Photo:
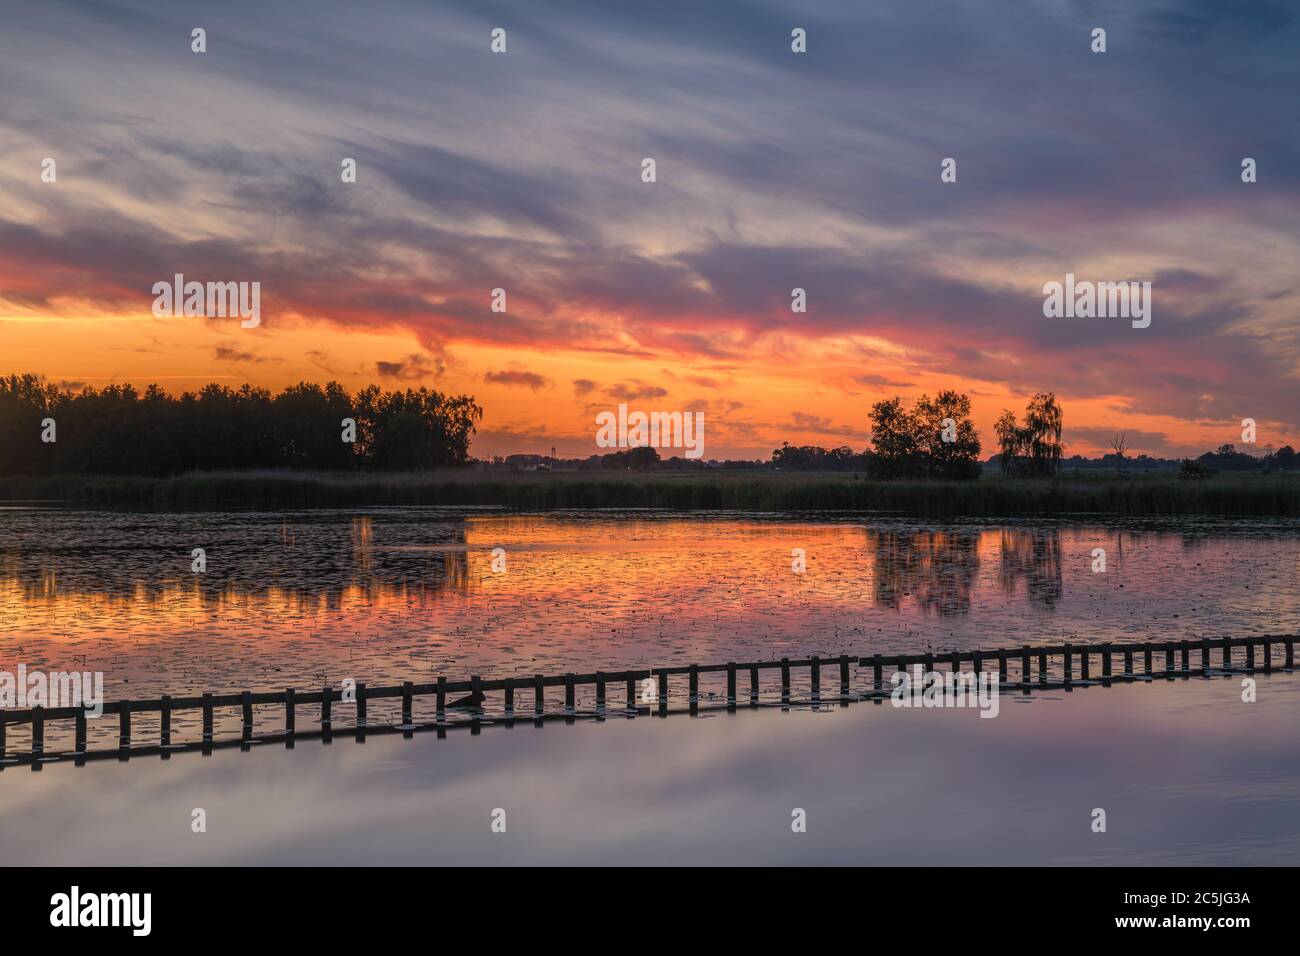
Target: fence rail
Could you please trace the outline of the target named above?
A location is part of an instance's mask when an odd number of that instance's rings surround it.
[[[408,732],[424,727],[445,728],[448,710],[471,713],[475,723],[484,716],[487,693],[502,694],[502,716],[510,721],[528,715],[515,710],[516,692],[533,692],[532,719],[575,715],[576,687],[596,686],[596,714],[607,714],[609,688],[623,685],[627,704],[618,711],[630,716],[649,712],[668,713],[671,677],[688,676],[687,705],[693,714],[699,707],[699,674],[727,674],[726,709],[738,707],[737,677],[747,672],[749,706],[759,705],[761,672],[780,670],[782,704],[791,702],[791,672],[808,670],[813,701],[820,701],[822,669],[838,669],[838,699],[843,701],[886,698],[885,673],[920,665],[930,672],[942,666],[957,672],[969,663],[976,674],[997,667],[999,689],[1054,689],[1127,680],[1274,670],[1274,649],[1281,648],[1283,668],[1293,669],[1296,635],[1268,635],[1252,637],[1108,644],[1074,644],[886,655],[848,655],[700,665],[681,665],[632,670],[486,679],[481,677],[375,687],[357,683],[350,701],[342,688],[326,687],[316,691],[243,692],[105,702],[102,713],[119,715],[119,748],[96,753],[108,756],[245,744],[253,740],[253,706],[283,705],[284,729],[274,737],[292,739],[296,734],[298,708],[318,705],[321,731],[302,733],[303,738],[331,734],[334,703],[355,703],[355,723],[341,732],[362,733],[386,728],[367,724],[367,704],[372,701],[400,699],[402,724],[385,729]],[[0,763],[33,763],[64,756],[45,756],[45,728],[52,721],[74,721],[74,758],[96,755],[87,751],[87,712],[83,707],[37,707],[21,710],[0,710]],[[195,710],[202,711],[202,742],[172,743],[171,715]],[[132,714],[160,714],[159,744],[132,746]],[[243,712],[241,737],[214,741],[215,713],[237,706]],[[10,757],[6,751],[8,726],[31,726],[30,752]],[[418,725],[413,718],[413,701],[425,697],[435,697],[435,721]],[[546,714],[546,688],[564,687],[564,712]],[[854,692],[849,668],[870,668],[870,689]],[[638,683],[653,679],[654,708],[638,705]],[[1156,653],[1163,656],[1163,670],[1153,667]],[[1090,666],[1097,658],[1101,673],[1094,676]],[[1144,668],[1136,672],[1134,660],[1140,654]],[[448,696],[467,693],[467,697],[448,703]],[[1117,655],[1123,671],[1114,669]]]

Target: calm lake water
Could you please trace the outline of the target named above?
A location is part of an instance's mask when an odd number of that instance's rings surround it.
[[[892,518],[620,513],[524,515],[428,508],[167,514],[0,508],[0,668],[103,671],[107,699],[293,687],[511,675],[806,656],[1296,632],[1300,611],[1300,522],[1253,519],[927,523]],[[996,720],[969,711],[897,710],[885,704],[516,728],[350,741],[157,758],[0,772],[0,857],[28,862],[840,862],[936,863],[1079,862],[1296,863],[1300,769],[1294,725],[1300,714],[1300,680],[1282,673],[1260,678],[1260,700],[1243,704],[1239,679],[1165,681],[1006,700]],[[1090,833],[1087,813],[1100,805],[1112,815],[1106,837]],[[487,815],[498,806],[509,810],[509,838],[489,832]],[[188,831],[192,807],[210,812],[208,842]],[[92,721],[91,741],[115,741],[116,719]],[[809,810],[809,833],[790,834],[791,808]],[[156,717],[138,716],[137,739],[156,740]],[[49,747],[66,747],[71,728],[50,727]],[[206,571],[191,570],[193,548],[205,549]],[[177,736],[193,739],[186,715],[177,715]],[[22,747],[25,728],[10,728],[10,747]],[[377,701],[372,722],[396,716]],[[1094,571],[1096,548],[1105,549],[1105,573]],[[238,728],[230,713],[218,733]],[[791,567],[798,548],[807,571]]]
[[[302,741],[291,751],[273,744],[238,750],[103,762],[0,772],[0,859],[35,864],[378,864],[427,865],[600,863],[618,865],[787,863],[921,865],[1075,864],[1294,865],[1300,858],[1300,734],[1300,677],[1277,673],[1259,678],[1259,701],[1243,704],[1238,679],[1184,680],[1086,688],[1006,703],[996,719],[980,719],[974,710],[909,710],[859,703],[843,709],[750,712],[514,727],[399,737]],[[190,830],[195,807],[206,811],[207,833]],[[806,833],[791,832],[792,811],[806,811]],[[1106,810],[1106,833],[1090,829],[1096,807]],[[505,810],[506,833],[491,832],[493,812]]]
[[[45,509],[0,510],[0,670],[17,665],[104,671],[108,697],[319,686],[348,677],[374,685],[475,673],[494,676],[846,653],[903,652],[1031,643],[1177,639],[1294,631],[1300,618],[1300,521],[1215,520],[1097,526],[1066,523],[934,525],[907,521],[625,514],[524,516],[394,507],[357,512],[142,514]],[[193,548],[206,551],[207,571],[191,572]],[[1106,573],[1093,572],[1094,548],[1106,549]],[[806,553],[806,573],[792,571],[794,548]],[[494,548],[502,549],[504,571],[492,572]]]

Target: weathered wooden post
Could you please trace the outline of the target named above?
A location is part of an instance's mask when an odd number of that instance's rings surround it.
[[[727,709],[733,712],[736,708],[737,700],[736,677],[736,663],[733,661],[727,663]]]
[[[1021,676],[1021,686],[1027,690],[1029,686],[1031,677],[1030,650],[1029,645],[1022,645]]]
[[[242,738],[245,742],[252,738],[253,714],[251,700],[251,694],[248,690],[241,692],[242,720]]]
[[[1285,639],[1285,666],[1289,669],[1293,667],[1294,663],[1294,639],[1289,636]]]
[[[446,698],[446,680],[445,675],[440,675],[436,680],[435,701],[435,720],[439,723],[445,722]],[[537,686],[538,713],[540,713],[541,692],[540,675],[536,678]]]
[[[410,728],[413,726],[413,683],[410,681],[404,681],[402,685],[401,708],[401,722],[403,727]]]
[[[505,682],[504,693],[504,715],[508,718],[513,718],[514,714],[514,682],[513,678],[507,678]]]
[[[790,699],[790,674],[789,661],[788,657],[783,657],[781,660],[782,704],[788,704]]]
[[[666,716],[668,704],[668,675],[664,670],[657,673],[658,683],[658,688],[657,692],[658,702],[658,711],[660,716]]]
[[[1226,671],[1231,669],[1232,658],[1231,639],[1226,637],[1222,641],[1222,656],[1223,660],[1222,665],[1224,670]]]
[[[1144,660],[1145,674],[1149,677],[1153,674],[1152,651],[1150,644],[1147,644],[1144,650]]]
[[[294,688],[286,688],[285,693],[285,732],[287,736],[293,736],[296,731],[296,692]]]
[[[1165,648],[1165,673],[1166,679],[1173,679],[1175,666],[1174,663],[1174,646],[1173,642],[1167,642]]]
[[[1079,655],[1080,657],[1080,671],[1081,681],[1086,682],[1090,682],[1090,650],[1087,645],[1080,647]]]
[[[606,680],[604,672],[598,671],[596,675],[596,706],[598,713],[603,715],[606,709]]]
[[[45,708],[41,705],[37,705],[31,709],[31,751],[33,758],[38,758],[44,753],[44,736]]]
[[[1186,674],[1190,669],[1190,641],[1184,640],[1180,644],[1181,650],[1181,670]]]
[[[485,695],[482,689],[482,678],[478,675],[471,675],[470,683],[471,687],[470,695],[471,699],[471,704],[470,709],[475,714],[480,714],[484,711]]]
[[[323,729],[329,728],[332,723],[332,718],[331,714],[332,710],[331,691],[330,686],[325,686],[322,691],[322,701],[320,722]]]
[[[1039,668],[1039,685],[1045,685],[1048,681],[1048,656],[1046,650],[1040,649],[1038,654]]]
[[[692,663],[689,667],[689,710],[692,715],[696,714],[698,710],[698,665]]]
[[[630,676],[626,680],[626,710],[630,716],[635,716],[637,711],[636,692],[636,679]]]
[[[1266,637],[1263,642],[1263,655],[1264,671],[1269,673],[1272,669],[1271,641]]]
[[[355,687],[356,699],[356,719],[358,727],[365,727],[367,720],[367,707],[366,684],[358,682]]]
[[[976,680],[979,681],[979,676],[982,672],[982,652],[977,649],[972,652],[973,666],[973,670],[976,675]]]
[[[85,707],[83,702],[83,706],[78,708],[75,720],[75,738],[74,749],[77,754],[84,754],[87,749],[87,720]],[[4,757],[0,746],[0,760]]]
[[[1254,671],[1255,667],[1255,647],[1253,639],[1248,639],[1246,645],[1246,666],[1249,671]]]
[[[1073,684],[1072,667],[1072,645],[1068,643],[1064,645],[1064,649],[1063,678],[1065,685],[1069,686]]]
[[[171,745],[171,723],[172,697],[164,694],[161,698],[160,721],[160,745],[165,748]],[[82,708],[79,715],[84,722],[84,708]]]
[[[751,665],[749,669],[750,685],[750,689],[749,694],[751,707],[757,707],[759,696],[759,670],[757,666]]]
[[[1208,671],[1210,667],[1211,645],[1209,638],[1203,638],[1201,645],[1201,669],[1203,673]]]
[[[848,701],[850,697],[849,657],[845,655],[841,655],[839,662],[840,684],[840,695],[841,701]]]
[[[882,655],[876,653],[873,658],[873,690],[877,695],[882,691],[883,685],[883,666]]]
[[[120,734],[119,745],[120,749],[126,750],[130,748],[132,735],[131,728],[131,702],[123,699],[120,703],[119,717],[120,715]]]
[[[574,676],[571,672],[564,675],[565,698],[565,710],[567,714],[573,714],[575,707],[575,689]]]
[[[1133,673],[1133,656],[1131,648],[1126,647],[1124,651],[1124,672],[1126,676],[1131,676]]]
[[[1108,687],[1112,672],[1112,652],[1111,645],[1108,643],[1102,646],[1102,651],[1103,681]]]
[[[534,678],[535,715],[538,719],[544,715],[544,676],[540,674],[536,674]],[[442,680],[440,677],[440,688],[442,685]]]
[[[998,663],[999,683],[1000,685],[1008,683],[1008,667],[1007,652],[1001,649],[997,651]]]
[[[820,659],[814,654],[811,658],[811,684],[812,694],[816,697],[820,697]]]

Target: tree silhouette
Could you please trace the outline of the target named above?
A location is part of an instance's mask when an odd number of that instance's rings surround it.
[[[298,383],[277,394],[246,384],[237,389],[213,383],[174,398],[153,384],[142,393],[129,384],[69,391],[45,384],[35,375],[0,377],[0,475],[38,474],[96,474],[161,476],[196,470],[291,468],[325,470],[410,470],[467,464],[469,443],[483,412],[470,396],[449,396],[427,389],[386,392],[373,385],[352,396],[340,383]],[[42,419],[56,420],[57,441],[41,442]],[[342,440],[345,417],[356,421],[356,443]]]

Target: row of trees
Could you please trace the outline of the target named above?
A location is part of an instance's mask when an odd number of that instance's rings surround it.
[[[970,397],[954,391],[942,391],[933,399],[924,394],[908,409],[899,396],[873,404],[870,415],[874,451],[867,456],[866,471],[873,478],[919,478],[966,480],[978,478],[982,471],[981,446],[971,415]],[[1027,404],[1023,426],[1012,411],[1006,410],[994,426],[1000,448],[1000,466],[1005,475],[1054,475],[1058,470],[1061,457],[1062,412],[1052,393],[1039,393]]]
[[[0,474],[131,474],[159,476],[194,470],[284,468],[347,470],[410,470],[467,464],[469,443],[483,412],[470,396],[450,396],[425,388],[386,392],[373,385],[351,395],[340,383],[292,385],[277,394],[247,385],[234,389],[213,383],[175,398],[153,384],[142,392],[127,384],[74,392],[47,384],[32,375],[0,377]],[[53,431],[44,423],[53,419]]]

